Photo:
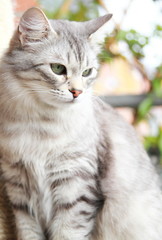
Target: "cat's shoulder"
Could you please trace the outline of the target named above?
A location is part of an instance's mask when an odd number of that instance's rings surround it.
[[[94,109],[97,116],[99,116],[103,118],[107,118],[107,120],[110,119],[117,119],[115,120],[120,121],[125,122],[125,121],[122,116],[118,113],[116,109],[115,109],[110,105],[104,101],[99,97],[95,97],[93,100]]]
[[[94,106],[94,110],[96,118],[99,124],[101,129],[104,130],[105,134],[107,132],[109,135],[121,137],[134,138],[136,139],[137,135],[138,135],[135,130],[133,126],[124,119],[119,112],[111,106],[98,97],[95,97],[93,101]]]

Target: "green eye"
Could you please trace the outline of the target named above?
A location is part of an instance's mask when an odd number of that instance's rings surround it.
[[[83,71],[82,76],[85,77],[89,76],[91,73],[92,72],[92,68],[88,68],[90,69],[85,69],[87,70]]]
[[[65,75],[67,73],[66,68],[64,65],[56,63],[52,64],[51,63],[51,68],[54,73],[58,75]]]

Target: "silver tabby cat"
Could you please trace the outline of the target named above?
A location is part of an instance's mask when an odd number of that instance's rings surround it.
[[[15,216],[17,231],[17,240],[162,240],[162,198],[157,175],[151,163],[131,126],[124,122],[113,109],[91,94],[91,87],[96,77],[98,64],[96,56],[100,49],[99,45],[103,40],[106,33],[107,23],[111,16],[110,14],[87,22],[72,22],[60,20],[49,21],[41,10],[33,8],[25,12],[11,41],[10,46],[1,63],[0,72],[0,154],[1,168],[7,191]]]

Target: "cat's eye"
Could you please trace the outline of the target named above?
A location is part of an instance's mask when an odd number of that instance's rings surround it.
[[[85,69],[87,70],[83,71],[82,76],[84,77],[88,77],[92,72],[92,68],[88,68],[90,69]]]
[[[53,63],[55,64],[51,64],[51,68],[54,73],[58,75],[65,75],[67,73],[66,68],[64,65],[57,63]]]

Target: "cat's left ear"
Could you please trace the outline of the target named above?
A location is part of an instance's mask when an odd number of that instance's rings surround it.
[[[19,37],[20,41],[23,46],[32,43],[36,42],[40,42],[43,40],[41,39],[47,38],[50,32],[53,31],[47,18],[43,12],[38,8],[33,7],[33,8],[28,9],[23,15],[20,20],[19,26],[18,27]]]
[[[108,33],[108,22],[112,16],[112,14],[109,14],[102,16],[98,18],[91,20],[87,22],[86,31],[87,31],[89,40],[92,45],[101,44],[103,43],[105,38]]]

